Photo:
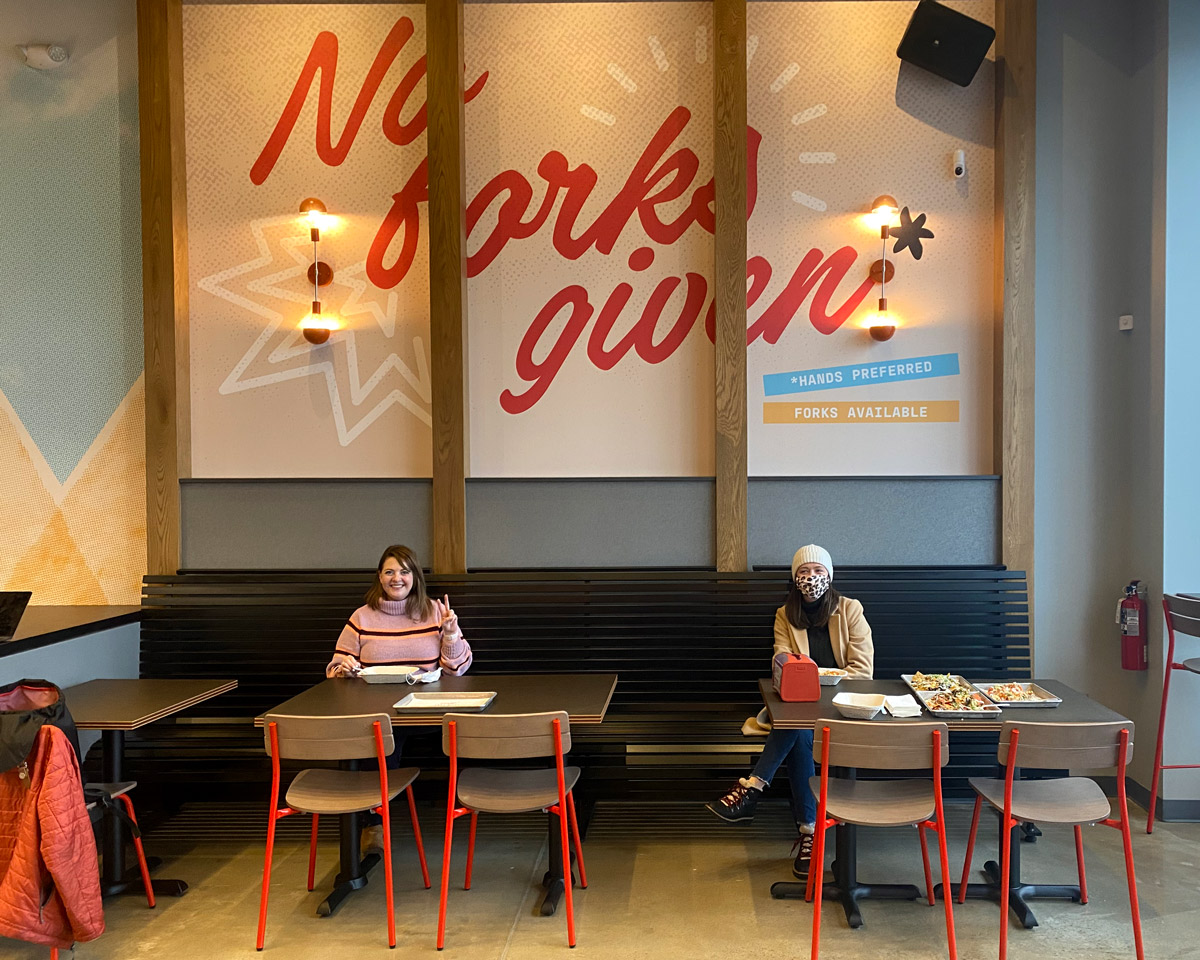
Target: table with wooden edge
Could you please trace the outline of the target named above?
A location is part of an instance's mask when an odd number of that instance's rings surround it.
[[[267,712],[310,717],[387,713],[395,729],[440,726],[444,714],[456,712],[451,708],[417,712],[397,711],[393,705],[412,692],[493,692],[497,694],[483,714],[514,714],[565,711],[572,726],[602,723],[617,683],[617,674],[444,675],[435,683],[370,683],[358,678],[327,679]],[[331,916],[350,893],[368,884],[368,873],[381,859],[375,852],[363,856],[360,847],[360,814],[340,815],[340,869],[333,889],[317,909],[318,916]],[[562,870],[561,834],[553,815],[548,818],[549,848],[549,869],[543,879],[545,894],[539,908],[542,916],[553,916],[564,893],[565,879]],[[265,715],[254,718],[256,727],[263,727]],[[355,769],[359,762],[350,760],[347,765]]]
[[[952,738],[956,732],[1000,732],[1005,720],[1046,723],[1085,723],[1126,722],[1133,726],[1126,718],[1059,681],[1039,679],[1032,681],[1064,701],[1059,705],[1050,707],[1016,707],[976,717],[942,719],[923,710],[919,717],[898,719],[881,712],[871,723],[946,722]],[[835,686],[822,686],[819,702],[784,702],[778,696],[770,679],[759,679],[760,692],[774,726],[783,729],[814,729],[822,720],[843,719],[831,700],[840,692],[893,696],[914,695],[906,683],[900,679],[844,680]],[[835,828],[834,883],[825,885],[824,898],[841,902],[850,926],[857,929],[863,922],[857,901],[864,898],[897,899],[916,899],[922,895],[917,886],[904,884],[860,884],[856,874],[856,831],[853,824],[841,824]],[[1027,929],[1039,925],[1027,901],[1035,898],[1080,900],[1079,885],[1035,884],[1021,881],[1020,839],[1034,840],[1038,831],[1006,831],[1000,824],[998,844],[1010,844],[1009,907]],[[988,882],[967,884],[967,898],[999,901],[1000,865],[995,861],[986,861],[983,871]],[[772,896],[780,899],[805,898],[806,883],[778,882],[771,887]],[[943,883],[935,887],[936,896],[943,895]],[[959,883],[951,884],[952,895],[957,894]]]
[[[96,679],[63,690],[67,705],[78,730],[101,730],[103,776],[106,783],[115,783],[123,781],[123,754],[126,733],[173,715],[236,688],[237,680],[195,679],[148,679]],[[105,817],[102,836],[103,858],[101,884],[102,894],[106,896],[142,889],[141,875],[137,870],[125,871],[123,826],[117,817],[110,814]],[[181,897],[188,887],[182,880],[152,879],[154,892]],[[160,863],[159,858],[149,857],[151,870]]]

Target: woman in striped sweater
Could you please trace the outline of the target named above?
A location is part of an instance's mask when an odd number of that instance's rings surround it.
[[[440,601],[428,598],[423,572],[412,551],[404,545],[393,545],[384,550],[377,567],[377,576],[365,597],[366,603],[354,612],[339,636],[333,658],[326,668],[327,677],[354,677],[366,666],[413,665],[424,671],[440,667],[445,673],[463,675],[472,664],[472,650],[462,634],[447,595]],[[365,825],[360,840],[362,852],[383,850],[383,834],[380,815],[364,814]],[[395,747],[386,764],[391,769],[398,769],[405,735],[394,730]]]
[[[411,550],[407,546],[393,545],[384,550],[377,567],[377,577],[365,597],[366,603],[354,612],[339,636],[333,658],[326,668],[327,678],[355,676],[364,666],[413,665],[424,671],[437,668],[454,675],[463,675],[472,663],[471,648],[463,636],[447,595],[440,601],[428,598],[423,571]]]

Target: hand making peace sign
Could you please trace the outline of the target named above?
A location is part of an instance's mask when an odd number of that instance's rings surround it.
[[[455,635],[459,632],[457,614],[452,610],[448,595],[444,595],[441,601],[434,599],[434,611],[435,617],[444,634]]]

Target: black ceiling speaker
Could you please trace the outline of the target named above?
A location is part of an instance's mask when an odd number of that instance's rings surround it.
[[[897,50],[897,57],[964,87],[970,84],[993,42],[996,33],[992,27],[932,0],[922,0],[914,11]]]

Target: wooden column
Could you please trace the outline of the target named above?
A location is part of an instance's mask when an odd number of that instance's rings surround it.
[[[150,574],[176,573],[180,562],[180,478],[190,475],[189,321],[185,141],[184,134],[181,0],[138,0],[137,5],[145,370],[146,524],[147,570]]]
[[[433,441],[433,571],[440,574],[466,572],[465,476],[468,451],[468,401],[466,335],[467,307],[465,201],[464,99],[464,17],[462,0],[426,0],[430,270],[430,308]]]
[[[715,523],[717,570],[724,573],[747,570],[747,407],[746,384],[747,137],[746,0],[715,0],[714,7],[715,328],[715,461],[716,483]]]
[[[1028,576],[1032,637],[1032,607],[1034,590],[1035,288],[1035,188],[1036,0],[1004,0],[996,5],[997,39],[995,170],[995,345],[994,460],[1002,478],[1002,562],[1010,568],[1024,570]]]

